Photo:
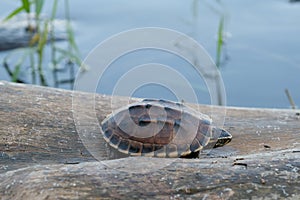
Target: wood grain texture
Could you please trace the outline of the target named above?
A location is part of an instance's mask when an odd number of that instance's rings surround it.
[[[195,198],[218,199],[281,198],[300,199],[300,181],[300,115],[298,110],[227,108],[224,127],[233,135],[233,140],[227,147],[202,152],[199,159],[164,159],[135,157],[112,160],[107,160],[108,154],[105,144],[99,133],[99,122],[113,110],[128,103],[128,98],[122,97],[111,97],[99,95],[4,82],[0,82],[0,195],[2,199],[18,199],[22,198],[39,199],[82,199],[117,198],[121,199],[142,198],[156,199],[177,198]],[[222,115],[225,108],[200,105],[201,111],[212,116]],[[189,106],[197,108],[196,104]]]

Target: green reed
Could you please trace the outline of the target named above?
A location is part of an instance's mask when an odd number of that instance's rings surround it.
[[[217,38],[217,43],[216,50],[217,48],[216,55],[216,65],[219,69],[221,65],[221,63],[222,53],[224,41],[224,16],[222,16],[219,22]]]
[[[56,16],[58,5],[58,0],[54,0],[50,18],[41,19],[41,15],[44,5],[45,0],[35,0],[31,1],[27,0],[21,0],[21,6],[13,10],[3,21],[7,21],[20,14],[25,12],[28,16],[28,24],[25,31],[31,34],[31,38],[26,48],[20,48],[11,52],[4,58],[3,65],[7,72],[11,77],[11,81],[18,82],[26,82],[21,80],[21,72],[25,69],[26,72],[26,64],[30,64],[31,83],[46,86],[50,85],[45,75],[45,66],[49,65],[52,66],[53,86],[58,87],[62,84],[70,84],[71,88],[75,78],[74,66],[81,66],[80,54],[75,39],[74,33],[71,25],[70,14],[70,9],[68,0],[64,1],[66,23],[65,27],[67,46],[66,48],[61,48],[56,45],[57,42],[54,34],[55,28],[54,23]],[[58,74],[67,70],[70,70],[70,78],[66,80],[59,80]],[[49,64],[45,63],[45,51],[47,46],[49,46],[51,54],[51,59]],[[13,65],[9,65],[9,59],[13,57],[13,60],[17,60]],[[33,11],[35,24],[33,26],[30,15]],[[66,67],[63,70],[58,68],[59,65]]]
[[[200,4],[200,0],[193,0],[192,3],[192,14],[195,22],[196,24],[199,13],[199,9],[198,11],[199,6],[200,6],[204,5],[209,8],[212,12],[219,16],[219,20],[217,29],[216,48],[216,54],[215,61],[216,67],[220,69],[226,62],[228,57],[226,52],[225,45],[226,45],[225,40],[226,42],[225,25],[227,20],[228,14],[224,5],[221,0],[209,1],[205,1],[201,0],[201,5]],[[224,99],[222,99],[222,94],[220,86],[216,83],[216,89],[218,101],[218,105],[222,105],[222,102],[224,102]],[[209,78],[213,78],[215,82],[220,82],[219,77],[215,76],[217,77],[207,77]]]
[[[4,20],[4,21],[8,21],[10,19],[14,17],[20,13],[23,12],[27,12],[25,13],[30,14],[31,10],[31,5],[32,3],[28,0],[21,0],[21,4],[22,2],[21,6],[12,11]]]

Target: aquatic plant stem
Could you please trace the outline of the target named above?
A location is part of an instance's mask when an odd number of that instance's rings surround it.
[[[35,67],[34,54],[32,47],[31,47],[30,51],[31,51],[29,56],[30,58],[29,57],[30,62],[31,72],[32,80],[32,84],[36,84],[36,71]]]
[[[220,67],[221,63],[222,49],[224,40],[223,39],[224,20],[224,16],[222,16],[219,23],[218,32],[217,44],[216,61],[216,65],[219,69]]]
[[[292,109],[296,109],[296,106],[292,97],[290,94],[289,90],[287,89],[285,89],[285,92],[288,99],[290,103]]]
[[[38,61],[38,70],[41,83],[41,85],[46,86],[48,86],[46,79],[44,75],[43,68],[43,58],[44,48],[47,42],[48,32],[48,21],[46,21],[44,25],[44,28],[42,33],[40,30],[40,36],[38,45],[37,49]]]
[[[56,59],[56,50],[55,41],[54,28],[55,28],[53,24],[55,17],[57,9],[57,5],[58,1],[56,0],[54,0],[50,22],[51,28],[50,32],[50,36],[51,54],[51,60],[53,67],[53,76],[54,86],[58,88],[59,86],[57,71],[57,65],[58,63]]]

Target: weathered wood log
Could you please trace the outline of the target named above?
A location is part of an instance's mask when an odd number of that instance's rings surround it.
[[[159,166],[163,160],[139,157],[100,162],[85,162],[75,165],[39,165],[8,172],[1,175],[0,191],[3,199],[95,199],[100,198],[127,199],[139,199],[143,198],[160,199],[175,198],[212,199],[258,199],[263,197],[267,199],[291,198],[295,199],[299,199],[299,152],[295,152],[288,150],[283,151],[271,152],[261,154],[253,154],[246,156],[242,156],[244,160],[238,161],[233,158],[228,159],[224,158],[212,158],[200,160],[174,159],[168,159],[172,161],[169,166],[162,168],[156,168],[146,173],[142,169],[151,163],[155,166]],[[240,165],[233,165],[238,162],[247,164],[247,167]],[[127,167],[135,164],[134,168]]]
[[[225,147],[201,153],[200,159],[166,159],[135,157],[112,160],[107,160],[107,150],[99,132],[99,122],[114,109],[121,105],[126,104],[128,99],[124,97],[115,98],[119,102],[111,104],[111,97],[35,86],[0,82],[0,195],[2,199],[18,199],[22,198],[39,199],[59,199],[136,198],[154,198],[158,199],[175,198],[216,199],[281,198],[300,199],[300,181],[299,175],[300,165],[300,117],[299,110],[227,108],[225,127],[233,136],[232,142]],[[202,111],[213,115],[223,112],[225,108],[206,106],[200,106]],[[95,112],[90,111],[95,108]]]

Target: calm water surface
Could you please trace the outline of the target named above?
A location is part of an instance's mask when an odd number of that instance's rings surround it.
[[[135,0],[117,1],[91,0],[85,1],[71,0],[71,11],[77,42],[83,58],[98,44],[109,37],[120,32],[134,28],[149,27],[161,27],[173,29],[189,35],[196,40],[205,48],[212,58],[216,59],[216,48],[218,27],[221,17],[220,13],[224,13],[226,17],[224,30],[226,38],[226,45],[222,52],[227,59],[221,66],[221,72],[226,90],[227,105],[234,106],[281,108],[289,108],[289,103],[283,89],[288,88],[298,106],[300,105],[300,18],[300,3],[290,3],[284,0],[268,0],[264,1],[252,0],[237,1],[231,0],[223,1],[223,6],[213,1],[183,1],[175,0],[155,1]],[[203,81],[194,72],[192,66],[177,56],[164,52],[152,50],[145,50],[129,54],[117,60],[109,69],[103,77],[97,89],[99,93],[111,94],[114,86],[120,77],[134,66],[151,62],[161,63],[175,68],[189,80],[197,94],[200,103],[210,104],[210,97]],[[153,97],[171,99],[175,99],[174,94],[169,90],[156,84],[139,87],[132,95],[140,97]],[[0,8],[0,12],[3,17],[19,3],[6,0]],[[4,70],[0,67],[0,79],[10,80]],[[59,11],[58,17],[63,18],[63,6]],[[1,52],[0,58],[7,54],[7,52]],[[51,3],[45,11],[49,12]]]

